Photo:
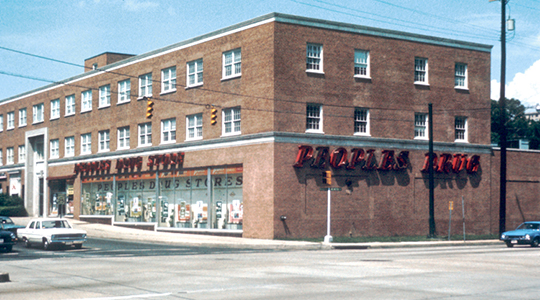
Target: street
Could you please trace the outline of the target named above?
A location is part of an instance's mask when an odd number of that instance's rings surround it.
[[[503,243],[487,246],[431,247],[355,250],[288,251],[278,250],[223,249],[160,244],[147,244],[99,239],[91,239],[81,250],[71,249],[43,250],[38,247],[27,249],[20,244],[14,248],[14,253],[0,253],[0,273],[9,273],[11,282],[0,283],[1,299],[229,299],[442,299],[446,298],[465,299],[535,299],[540,292],[540,249],[528,247],[506,248]]]

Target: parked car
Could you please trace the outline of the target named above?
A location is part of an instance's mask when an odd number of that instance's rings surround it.
[[[25,226],[17,225],[14,223],[12,219],[6,216],[0,216],[0,223],[4,224],[3,225],[4,230],[10,231],[10,232],[14,233],[17,238],[17,230],[21,228],[25,228]]]
[[[0,222],[0,248],[4,248],[6,252],[8,252],[12,251],[12,248],[15,243],[16,239],[16,235],[12,232],[7,230],[4,230],[4,224]]]
[[[23,229],[18,229],[18,235],[22,240],[27,248],[31,247],[32,244],[41,244],[45,250],[49,250],[54,245],[76,246],[75,248],[80,249],[87,238],[87,231],[74,229],[67,220],[58,218],[41,218],[31,220],[27,226]]]
[[[512,247],[519,244],[528,244],[532,247],[538,247],[540,243],[540,221],[532,221],[530,222],[524,222],[514,230],[505,232],[502,234],[500,239],[506,243],[507,247]]]

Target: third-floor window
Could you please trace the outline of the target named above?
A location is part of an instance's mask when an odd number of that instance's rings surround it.
[[[176,91],[176,67],[170,67],[172,68],[163,69],[161,74],[162,76],[161,88],[162,88],[161,92],[164,93]]]

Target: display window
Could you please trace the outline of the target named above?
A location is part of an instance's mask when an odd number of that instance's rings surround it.
[[[81,215],[101,215],[114,216],[114,222],[140,222],[157,223],[159,227],[215,229],[242,229],[243,215],[242,189],[243,185],[242,167],[226,167],[189,170],[179,172],[161,172],[156,179],[156,174],[145,174],[112,176],[112,178],[99,178],[83,179],[81,201]]]

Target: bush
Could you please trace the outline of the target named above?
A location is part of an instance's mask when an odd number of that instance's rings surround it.
[[[0,194],[0,216],[26,216],[28,215],[24,207],[24,200],[17,196],[11,196],[7,194]]]

